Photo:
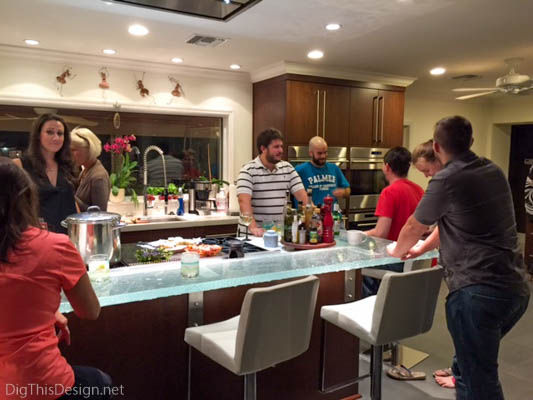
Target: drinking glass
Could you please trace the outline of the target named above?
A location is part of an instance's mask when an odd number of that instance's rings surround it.
[[[249,212],[241,212],[240,214],[240,218],[239,223],[245,226],[246,226],[246,235],[244,241],[250,241],[250,239],[248,237],[248,228],[251,223],[253,220],[253,213]]]

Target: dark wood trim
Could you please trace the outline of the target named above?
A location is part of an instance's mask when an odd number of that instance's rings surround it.
[[[121,243],[136,243],[140,241],[152,241],[164,238],[179,236],[186,238],[204,237],[208,235],[215,235],[236,234],[237,230],[237,224],[231,224],[227,225],[216,225],[180,228],[153,230],[121,232]]]

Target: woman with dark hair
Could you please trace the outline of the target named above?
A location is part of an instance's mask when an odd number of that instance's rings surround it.
[[[27,151],[20,160],[15,160],[16,164],[24,168],[37,186],[38,190],[40,207],[39,214],[47,224],[49,230],[55,232],[66,233],[66,229],[60,226],[60,222],[68,216],[77,212],[74,197],[74,183],[73,166],[70,154],[70,131],[62,118],[54,114],[42,114],[35,122],[30,137],[30,143]]]
[[[111,388],[110,377],[97,369],[88,367],[71,367],[61,355],[58,345],[59,341],[70,342],[67,320],[58,310],[63,290],[77,316],[86,319],[96,319],[100,311],[100,305],[92,287],[80,255],[67,236],[41,230],[38,226],[36,189],[27,173],[8,158],[0,157],[0,180],[2,187],[0,194],[0,294],[0,399],[7,400],[24,398],[38,400],[83,398],[74,396],[88,386],[99,388],[99,395],[95,397],[82,397],[90,399],[108,399]],[[60,330],[56,336],[55,327]]]

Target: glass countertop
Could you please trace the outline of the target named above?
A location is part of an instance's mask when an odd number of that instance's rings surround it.
[[[397,258],[390,257],[385,250],[390,241],[367,236],[359,245],[350,245],[339,239],[334,247],[313,250],[265,252],[247,254],[244,258],[232,259],[225,259],[221,257],[201,258],[199,276],[195,278],[185,278],[180,275],[180,261],[141,265],[111,269],[108,277],[99,282],[92,282],[102,307],[198,292],[306,276],[369,267],[374,267],[400,262]],[[71,312],[72,308],[64,296],[60,308],[60,312]],[[417,259],[426,259],[437,257],[437,251],[430,251]]]

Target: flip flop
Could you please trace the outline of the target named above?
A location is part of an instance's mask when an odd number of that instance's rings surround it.
[[[442,369],[439,369],[433,372],[433,377],[437,377],[438,376],[442,377],[453,376],[453,373],[451,368],[446,368]]]
[[[422,372],[414,372],[402,365],[400,366],[396,366],[388,370],[387,371],[387,375],[392,378],[398,380],[422,380],[426,379],[426,374]]]

